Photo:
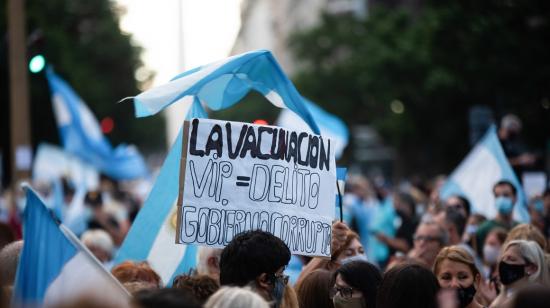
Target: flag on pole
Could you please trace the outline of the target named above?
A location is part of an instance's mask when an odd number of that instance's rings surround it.
[[[82,100],[66,82],[54,72],[52,68],[47,68],[46,75],[52,94],[52,103],[63,146],[66,151],[77,156],[83,161],[93,166],[105,174],[117,180],[133,179],[147,175],[147,168],[142,157],[134,146],[120,145],[113,149],[109,142],[102,133],[99,124],[90,110]]]
[[[30,187],[25,186],[27,204],[24,214],[24,245],[21,253],[13,295],[13,304],[17,307],[38,307],[42,306],[51,307],[83,297],[93,298],[99,303],[124,307],[129,306],[129,294],[122,286],[77,239],[67,228],[56,222],[42,201]]]
[[[473,213],[479,213],[488,218],[492,218],[496,216],[496,211],[495,202],[493,194],[493,186],[500,180],[506,180],[511,182],[517,189],[517,201],[514,208],[514,219],[523,222],[529,222],[529,215],[526,206],[526,200],[524,192],[521,185],[507,159],[501,145],[497,135],[496,127],[494,125],[490,127],[485,135],[453,172],[441,190],[440,195],[443,200],[453,195],[460,195],[465,197],[470,201]]]
[[[160,276],[165,285],[171,285],[174,277],[179,274],[186,273],[196,265],[196,247],[192,245],[175,244],[176,230],[177,199],[179,187],[179,169],[182,147],[182,129],[179,133],[162,167],[154,185],[147,199],[138,214],[115,258],[114,265],[127,260],[147,261]]]
[[[340,158],[349,141],[349,132],[345,123],[335,115],[331,114],[312,102],[304,98],[303,99],[306,107],[319,127],[322,135],[331,139],[333,142],[335,149],[335,155],[337,159]],[[277,119],[276,124],[278,126],[298,131],[303,131],[312,132],[304,121],[295,113],[287,109],[282,109]]]

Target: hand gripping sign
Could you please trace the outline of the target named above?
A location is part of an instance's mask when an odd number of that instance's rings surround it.
[[[184,122],[178,205],[176,243],[207,245],[213,247],[225,247],[235,235],[243,231],[260,229],[271,233],[283,240],[294,254],[317,256],[330,256],[331,224],[334,217],[336,170],[334,147],[329,139],[306,132],[291,131],[278,127],[205,119],[194,119]]]

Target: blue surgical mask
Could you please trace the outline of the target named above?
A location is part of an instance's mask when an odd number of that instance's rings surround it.
[[[347,257],[341,260],[340,263],[342,265],[355,261],[359,261],[368,262],[368,259],[366,255],[364,254],[359,254],[353,256]]]
[[[276,308],[280,307],[284,295],[285,285],[284,280],[279,277],[277,277],[274,281],[274,287],[271,295],[274,301],[275,306]]]
[[[499,213],[503,215],[510,215],[513,209],[513,204],[512,199],[508,197],[500,196],[495,199],[495,204],[497,209]]]

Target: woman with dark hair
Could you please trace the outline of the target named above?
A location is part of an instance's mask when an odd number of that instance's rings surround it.
[[[367,262],[361,261],[353,261],[343,265],[334,272],[333,276],[335,282],[330,294],[333,300],[334,308],[363,308],[367,307],[369,308],[376,307],[376,300],[378,288],[382,279],[380,272],[375,266]]]
[[[335,308],[329,295],[332,286],[332,279],[333,273],[324,269],[318,269],[308,274],[296,285],[295,289],[298,297],[299,307]]]
[[[437,307],[436,295],[439,289],[439,285],[437,279],[431,271],[423,266],[418,264],[404,263],[393,267],[385,273],[378,290],[376,304],[378,308],[397,308],[401,307],[414,308],[433,308]]]

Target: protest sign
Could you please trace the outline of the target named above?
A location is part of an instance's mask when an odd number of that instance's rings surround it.
[[[336,169],[333,145],[330,139],[304,132],[289,131],[283,128],[207,119],[193,119],[184,123],[178,204],[176,243],[207,245],[213,247],[225,247],[234,236],[242,231],[260,229],[271,233],[283,240],[288,246],[293,254],[323,256],[330,256],[331,223],[333,219],[336,190]]]

